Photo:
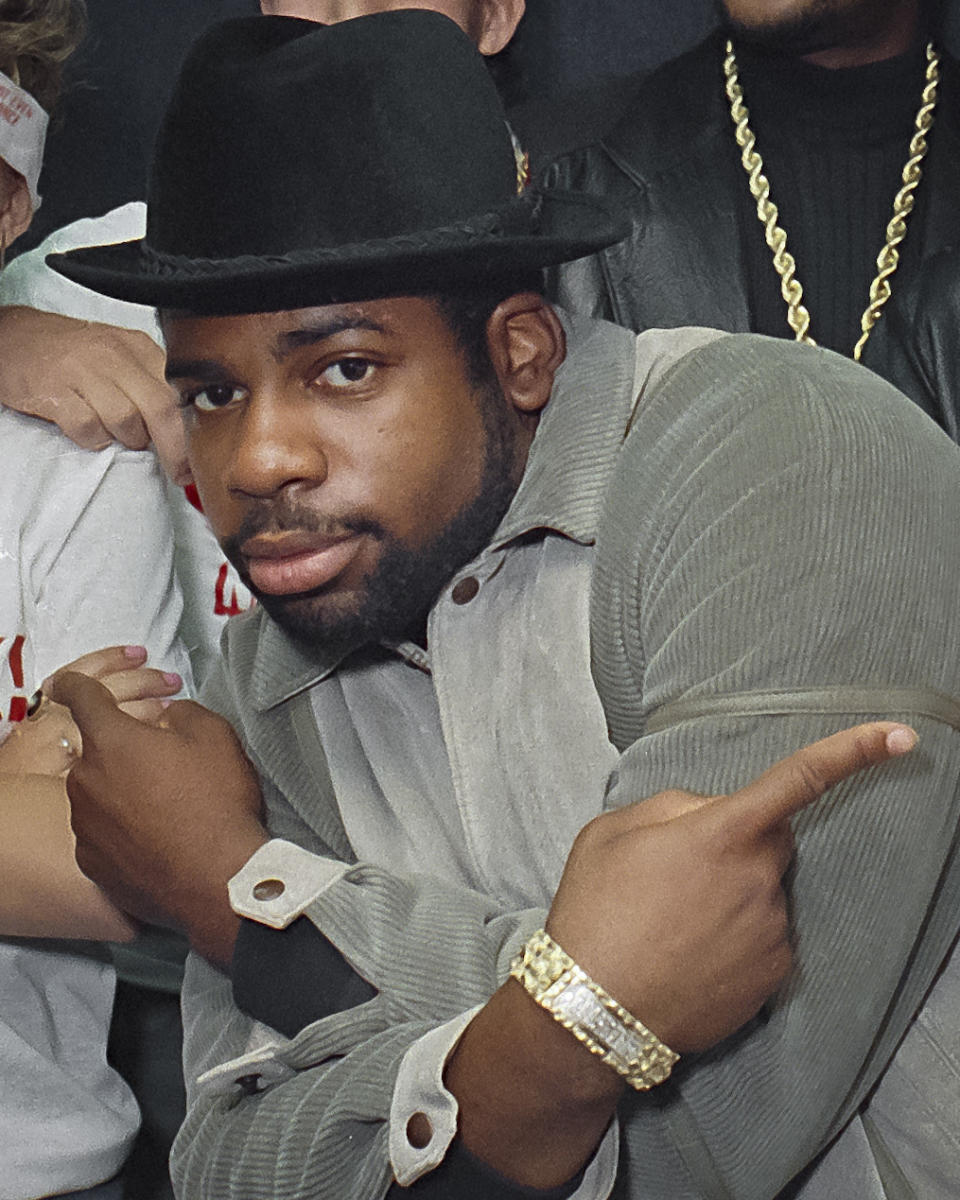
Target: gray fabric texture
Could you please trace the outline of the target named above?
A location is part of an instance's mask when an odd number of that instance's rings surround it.
[[[960,491],[960,452],[925,416],[868,373],[831,354],[751,336],[723,338],[694,350],[646,390],[624,448],[597,398],[620,396],[634,377],[632,337],[598,325],[550,402],[586,405],[576,444],[555,445],[557,504],[598,525],[591,621],[595,679],[620,757],[604,802],[613,808],[673,786],[715,793],[740,786],[788,751],[872,712],[700,718],[645,736],[645,720],[661,704],[729,693],[851,685],[924,688],[953,695],[960,656],[960,631],[952,618],[960,581],[960,547],[951,533]],[[883,1069],[955,936],[960,889],[955,847],[960,736],[938,720],[916,716],[921,745],[909,758],[840,786],[797,820],[798,858],[790,883],[798,966],[766,1016],[696,1061],[684,1062],[667,1086],[623,1100],[617,1198],[772,1198],[838,1134]],[[184,996],[186,1073],[192,1102],[174,1153],[173,1173],[180,1196],[210,1198],[382,1197],[390,1184],[386,1123],[397,1065],[410,1044],[429,1028],[486,999],[504,978],[510,954],[543,917],[543,911],[505,912],[478,892],[358,864],[308,908],[308,915],[380,994],[368,1003],[311,1025],[279,1052],[291,1076],[257,1096],[212,1096],[191,1087],[199,1072],[240,1054],[265,1033],[232,1007],[229,980],[199,960],[189,962]],[[234,722],[262,775],[271,831],[318,852],[352,861],[305,689],[337,660],[333,651],[306,660],[256,613],[229,623],[224,667],[205,698]],[[675,334],[641,343],[640,356],[665,354]]]

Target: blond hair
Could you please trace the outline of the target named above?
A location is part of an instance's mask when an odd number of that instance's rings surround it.
[[[48,113],[60,95],[64,63],[76,48],[86,31],[86,8],[84,0],[0,0],[0,70],[33,96]]]

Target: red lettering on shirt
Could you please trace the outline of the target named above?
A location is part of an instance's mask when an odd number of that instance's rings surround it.
[[[24,682],[22,660],[22,651],[25,640],[24,635],[17,635],[14,640],[8,659],[13,680],[14,686],[21,689],[24,687]]]
[[[17,635],[14,639],[8,657],[8,661],[14,686],[21,690],[24,686],[24,680],[22,660],[22,653],[25,640],[25,635]],[[16,695],[11,698],[8,719],[12,722],[18,722],[25,719],[27,708],[27,698],[21,695]]]
[[[203,508],[196,485],[192,483],[184,486],[184,492],[191,505],[198,511],[203,513]]]
[[[232,616],[240,614],[243,610],[238,601],[235,588],[231,588],[231,594],[229,604],[225,600],[225,590],[229,564],[224,561],[219,570],[215,590],[215,615]]]

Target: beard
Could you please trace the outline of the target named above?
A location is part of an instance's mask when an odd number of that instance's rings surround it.
[[[723,0],[717,0],[717,6],[723,25],[733,39],[769,51],[799,57],[831,49],[858,44],[874,32],[879,21],[900,6],[900,0],[809,0],[798,11],[769,22],[742,21],[730,16]]]
[[[327,584],[310,592],[279,596],[258,591],[245,572],[239,546],[257,533],[297,530],[327,534],[329,523],[308,509],[294,504],[252,512],[235,535],[222,543],[223,551],[269,616],[291,636],[302,643],[352,647],[383,641],[398,641],[422,636],[431,606],[453,575],[487,545],[509,506],[517,488],[513,434],[503,396],[497,384],[490,382],[478,390],[486,445],[479,491],[425,544],[412,547],[389,533],[378,521],[362,516],[342,518],[336,522],[336,534],[365,534],[378,539],[382,549],[376,565],[366,577],[361,591],[337,597]]]

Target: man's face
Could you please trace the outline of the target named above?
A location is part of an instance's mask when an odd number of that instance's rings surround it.
[[[900,24],[912,25],[916,18],[919,0],[717,0],[721,14],[740,38],[798,55],[802,55],[855,45],[876,35],[879,28]]]
[[[260,0],[263,14],[296,17],[326,24],[333,24],[347,19],[395,9],[422,8],[442,13],[452,19],[475,41],[479,40],[483,17],[483,0]]]
[[[526,451],[519,420],[492,376],[486,383],[473,382],[449,324],[432,300],[410,297],[236,317],[165,316],[169,376],[186,408],[189,459],[206,514],[229,559],[273,618],[300,639],[368,640],[415,635],[442,585],[484,546],[507,508],[521,476]]]

